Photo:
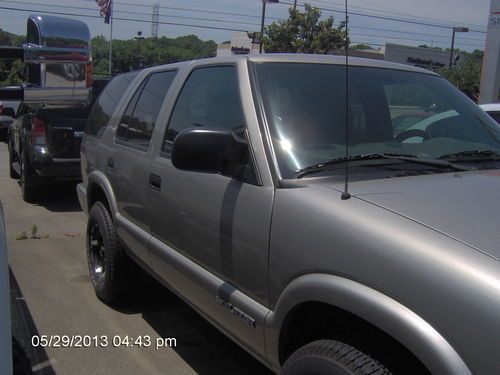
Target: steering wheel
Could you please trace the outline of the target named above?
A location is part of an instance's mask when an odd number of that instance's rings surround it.
[[[401,143],[405,140],[415,137],[419,137],[423,138],[423,141],[426,141],[432,138],[426,131],[419,129],[413,129],[402,132],[395,137],[394,136],[394,140],[399,142]]]

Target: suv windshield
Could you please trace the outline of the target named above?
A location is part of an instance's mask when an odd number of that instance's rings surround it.
[[[432,74],[369,67],[349,66],[349,87],[348,116],[346,116],[346,70],[344,65],[269,62],[255,64],[256,75],[274,148],[282,178],[296,178],[298,173],[305,168],[345,158],[346,150],[346,118],[349,117],[349,155],[355,159],[359,155],[376,154],[394,154],[426,159],[437,159],[460,153],[490,151],[500,154],[500,127],[476,105],[444,79]],[[373,164],[373,160],[365,159],[364,164]],[[399,168],[406,168],[404,162]]]

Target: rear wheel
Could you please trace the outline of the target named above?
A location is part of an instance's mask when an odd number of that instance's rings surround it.
[[[25,152],[21,151],[20,162],[19,161],[20,169],[20,184],[24,201],[28,202],[32,202],[36,200],[39,196],[39,190],[37,185],[37,181],[31,168],[27,162],[27,160]]]
[[[11,178],[17,179],[19,178],[19,174],[17,172],[13,167],[13,163],[15,160],[13,153],[13,150],[12,141],[9,140],[8,142],[8,146],[9,166],[9,174]]]
[[[116,303],[121,302],[126,294],[134,290],[138,283],[139,270],[137,265],[129,258],[120,245],[111,216],[107,208],[100,202],[96,202],[90,210],[87,227],[87,256],[90,275],[95,292],[98,298],[107,303]]]
[[[389,375],[392,373],[382,365],[364,353],[349,345],[338,341],[330,340],[319,340],[301,347],[288,358],[283,367],[282,375]]]

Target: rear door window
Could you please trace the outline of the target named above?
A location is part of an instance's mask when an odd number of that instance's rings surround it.
[[[149,145],[158,116],[163,103],[169,89],[178,71],[164,71],[150,74],[137,90],[127,107],[120,123],[117,135],[117,139],[132,145],[147,149]]]
[[[105,129],[121,98],[137,75],[138,71],[121,75],[114,78],[108,83],[96,102],[92,108],[87,121],[86,133],[94,136],[101,137]]]

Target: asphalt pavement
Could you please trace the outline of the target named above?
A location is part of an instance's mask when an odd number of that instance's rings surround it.
[[[140,295],[131,296],[127,304],[119,306],[107,306],[96,298],[88,274],[85,251],[85,234],[86,218],[78,203],[74,183],[55,183],[45,189],[43,198],[35,205],[23,202],[18,182],[8,176],[8,153],[6,144],[0,142],[0,198],[3,204],[7,227],[9,264],[11,269],[11,292],[14,303],[12,308],[14,316],[13,329],[31,361],[34,373],[44,375],[77,374],[215,374],[271,374],[266,368],[209,324],[181,300],[152,280],[144,276]],[[156,344],[164,344],[159,349]]]

